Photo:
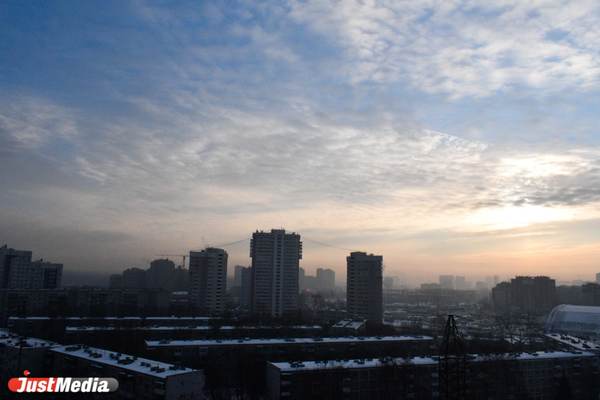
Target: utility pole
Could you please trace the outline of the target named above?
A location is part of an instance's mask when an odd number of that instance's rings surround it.
[[[462,400],[466,398],[466,357],[465,344],[463,339],[458,332],[454,315],[448,315],[440,350],[438,368],[438,372],[440,399],[445,400]]]

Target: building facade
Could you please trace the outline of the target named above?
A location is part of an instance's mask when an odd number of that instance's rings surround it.
[[[365,319],[371,322],[381,323],[383,319],[383,309],[382,268],[383,257],[362,252],[353,252],[347,258],[347,310],[349,315],[354,318],[360,318]]]
[[[190,298],[193,304],[199,312],[214,315],[222,314],[225,310],[226,292],[227,266],[228,255],[225,250],[216,248],[207,248],[199,252],[191,251],[189,259],[190,289]]]
[[[299,273],[299,262],[302,257],[302,243],[298,234],[294,233],[287,233],[282,229],[278,230],[274,229],[269,232],[258,231],[254,233],[251,241],[250,254],[252,261],[252,312],[256,314],[269,315],[273,317],[279,317],[292,314],[298,311]]]

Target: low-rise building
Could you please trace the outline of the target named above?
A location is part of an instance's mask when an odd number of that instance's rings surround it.
[[[81,376],[82,373],[91,377],[112,377],[118,379],[119,387],[112,398],[127,399],[150,399],[181,400],[204,399],[204,376],[202,371],[192,369],[129,355],[118,353],[96,348],[77,345],[52,347],[50,351],[53,355],[53,373],[59,376]]]

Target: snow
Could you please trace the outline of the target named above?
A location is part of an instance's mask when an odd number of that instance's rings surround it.
[[[51,351],[101,364],[107,365],[126,370],[142,374],[149,375],[160,378],[166,378],[171,376],[198,371],[189,368],[179,367],[170,364],[123,354],[101,349],[79,345],[68,345],[52,348]]]

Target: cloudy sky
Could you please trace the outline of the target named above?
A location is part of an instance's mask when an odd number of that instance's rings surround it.
[[[110,272],[143,265],[158,254],[179,254],[208,245],[219,245],[248,238],[254,230],[281,227],[301,233],[306,244],[302,264],[309,273],[322,264],[344,272],[347,248],[383,254],[387,272],[416,282],[435,278],[439,272],[474,276],[547,273],[558,279],[590,279],[600,268],[600,3],[596,1],[348,1],[197,1],[172,4],[162,1],[43,2],[8,0],[0,4],[0,242],[34,251],[34,256],[65,262],[65,269]],[[248,242],[227,246],[231,263],[248,263]]]

